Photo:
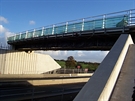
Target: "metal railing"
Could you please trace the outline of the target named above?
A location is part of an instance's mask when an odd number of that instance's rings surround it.
[[[82,31],[96,30],[101,29],[109,28],[122,27],[135,25],[135,9],[130,9],[132,10],[129,10],[118,12],[107,14],[100,15],[96,16],[89,17],[76,20],[66,22],[52,25],[42,27],[42,28],[35,29],[19,33],[16,34],[12,36],[8,37],[8,42],[16,41],[25,39],[39,37],[48,35],[52,35],[59,34],[75,32]]]

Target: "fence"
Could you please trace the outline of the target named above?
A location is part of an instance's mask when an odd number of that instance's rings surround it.
[[[65,69],[61,68],[63,69],[59,69],[52,73],[63,74],[69,74],[82,73],[89,73],[94,71],[88,71],[88,69]]]

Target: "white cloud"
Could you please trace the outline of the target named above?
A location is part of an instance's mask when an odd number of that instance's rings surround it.
[[[102,62],[102,61],[106,55],[107,55],[108,51],[40,51],[41,53],[50,55],[52,57],[55,59],[57,59],[61,60],[62,59],[67,60],[67,57],[72,56],[73,56],[76,61],[80,61],[95,62]]]
[[[9,32],[8,29],[3,26],[2,23],[8,23],[8,20],[5,18],[1,16],[0,17],[0,24],[1,22],[0,27],[0,44],[2,45],[6,45],[7,43],[7,33]]]
[[[4,22],[2,23],[8,23],[8,20],[5,18],[1,16],[0,17],[0,23]]]
[[[63,55],[66,56],[67,55],[67,51],[63,51]]]
[[[82,51],[77,51],[77,56],[80,57],[85,56],[84,52]]]
[[[67,56],[67,51],[37,51],[37,52],[50,55],[53,57],[60,57]]]
[[[15,34],[11,32],[6,28],[2,25],[0,25],[0,32],[1,36],[5,36],[5,37]]]
[[[8,20],[4,17],[0,16],[0,44],[5,45],[7,45],[7,37],[13,34],[15,33],[10,32],[8,29],[3,26],[3,23],[8,23]]]
[[[7,37],[13,34],[15,34],[11,32],[6,28],[2,25],[0,25],[0,45],[7,45]]]
[[[7,45],[7,37],[13,34],[14,34],[14,33],[7,31],[8,32],[4,32],[0,37],[0,44],[5,45]]]
[[[35,21],[32,20],[30,21],[29,22],[30,25],[35,25]]]
[[[78,54],[73,55],[74,57],[77,61],[81,61],[94,62],[102,62],[102,61],[107,54],[109,52],[101,51],[83,51],[79,52],[80,53]],[[77,53],[78,53],[78,52],[77,52]]]
[[[8,30],[2,26],[4,25],[0,25],[0,34],[4,33]]]

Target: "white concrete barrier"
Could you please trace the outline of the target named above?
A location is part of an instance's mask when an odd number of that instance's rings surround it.
[[[26,79],[30,79],[28,78],[32,79],[36,79],[34,78],[39,79],[53,78],[57,78],[70,77],[86,77],[86,76],[90,77],[95,73],[88,73],[80,74],[82,73],[78,74],[0,74],[0,81],[1,79],[5,79],[9,80],[7,79],[11,80],[12,78],[12,80],[17,79],[21,79],[19,80]]]
[[[112,91],[115,84],[120,71],[124,60],[130,44],[133,44],[133,42],[130,35],[126,34],[122,34],[116,42],[108,54],[98,68],[94,74],[91,78],[82,89],[79,93],[74,100],[75,101],[108,101]]]
[[[85,83],[91,78],[87,77],[89,78],[74,78],[70,79],[72,78],[66,79],[54,79],[50,80],[52,79],[48,80],[28,80],[26,81],[32,85],[37,86],[45,85],[43,86],[48,85],[55,85],[66,84],[79,83]]]

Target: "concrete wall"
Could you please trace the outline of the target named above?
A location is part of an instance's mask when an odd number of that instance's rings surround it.
[[[7,51],[3,49],[4,50],[0,49],[0,74],[3,74],[5,69],[5,63],[6,55],[4,53]]]
[[[38,54],[37,52],[37,62],[36,66],[41,68],[36,68],[36,70],[38,73],[42,73],[42,69],[44,71],[52,71],[52,70],[60,68],[60,65],[56,62],[55,62],[53,58],[48,55]],[[43,66],[43,65],[46,67],[45,69]]]
[[[124,60],[128,50],[129,45],[132,44],[133,44],[133,42],[130,35],[126,34],[122,34],[124,35],[121,35],[112,48],[108,54],[98,68],[94,74],[91,78],[86,84],[76,97],[74,100],[75,101],[108,101],[112,91],[115,84],[120,71]]]
[[[57,69],[62,68],[48,55],[40,54],[32,52],[30,53],[16,51],[12,51],[2,50],[0,52],[0,73],[3,74],[38,74],[46,72]]]

